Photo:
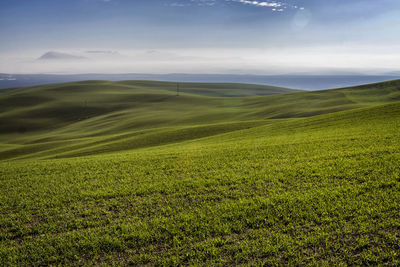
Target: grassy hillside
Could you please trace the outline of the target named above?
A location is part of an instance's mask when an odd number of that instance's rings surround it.
[[[9,89],[0,91],[0,133],[12,133],[53,129],[90,118],[96,118],[103,122],[111,118],[126,122],[136,121],[134,126],[123,125],[135,128],[160,125],[168,125],[175,122],[185,122],[189,121],[193,123],[201,122],[222,121],[222,117],[226,117],[233,113],[237,116],[240,111],[235,109],[241,102],[230,98],[203,97],[210,94],[218,96],[243,95],[255,95],[259,94],[268,95],[296,92],[296,90],[265,86],[240,84],[208,84],[180,83],[180,96],[176,97],[176,83],[139,81],[110,82],[100,81],[88,81],[75,83],[48,85],[26,88]]]
[[[249,125],[264,123],[269,119],[282,119],[306,117],[397,101],[399,94],[400,82],[396,81],[353,88],[308,92],[289,93],[290,89],[280,89],[281,94],[259,97],[217,97],[203,96],[209,91],[231,91],[240,88],[244,95],[254,93],[251,88],[263,88],[264,93],[277,94],[276,88],[251,85],[213,84],[182,84],[180,97],[175,95],[175,83],[134,81],[115,82],[95,81],[50,85],[4,90],[0,95],[0,136],[4,145],[0,148],[0,159],[4,159],[25,157],[38,152],[44,156],[55,156],[58,152],[69,151],[72,156],[77,149],[77,154],[87,154],[105,151],[114,151],[167,143],[170,139],[176,141],[206,136],[233,130]],[[199,135],[186,134],[186,138],[179,137],[182,132],[197,132],[196,126],[205,132]],[[188,93],[189,88],[197,88],[196,94]],[[42,150],[51,150],[45,154]],[[212,129],[207,133],[206,128]],[[163,141],[157,140],[159,136]]]
[[[173,90],[157,83],[92,81],[7,90],[1,94],[0,129],[0,262],[7,266],[24,265],[248,265],[400,265],[400,131],[400,81],[342,89],[312,92],[294,92],[267,96],[221,97],[193,90],[175,97]]]

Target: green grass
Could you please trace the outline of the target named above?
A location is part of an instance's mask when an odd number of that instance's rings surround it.
[[[282,92],[278,95],[237,97],[210,96],[206,85],[191,84],[191,88],[204,88],[205,93],[193,90],[176,97],[172,89],[164,89],[163,83],[125,82],[103,82],[98,81],[7,90],[0,94],[0,101],[9,106],[1,106],[0,157],[0,261],[4,265],[234,265],[400,265],[400,122],[399,81],[342,89],[313,92]],[[91,98],[85,108],[84,101]]]

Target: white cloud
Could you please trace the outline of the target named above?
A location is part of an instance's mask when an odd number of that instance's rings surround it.
[[[283,5],[282,3],[274,2],[256,1],[246,0],[235,0],[235,2],[239,2],[245,4],[257,6],[264,7],[281,7]]]
[[[252,6],[266,8],[271,8],[272,11],[277,12],[282,12],[288,9],[305,9],[296,5],[292,5],[284,2],[280,2],[272,0],[268,1],[248,0],[184,0],[176,1],[167,5],[174,7],[198,6],[217,6],[218,2],[222,6],[230,2],[230,3],[234,2],[246,5],[250,5]]]
[[[245,0],[225,0],[227,1],[236,2],[244,4],[249,5],[260,7],[267,7],[272,8],[271,10],[275,12],[282,12],[286,10],[287,9],[299,9],[303,10],[304,8],[305,7],[300,7],[296,5],[292,5],[284,2],[272,1],[265,1]]]

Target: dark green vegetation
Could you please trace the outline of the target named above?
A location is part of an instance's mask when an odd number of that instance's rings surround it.
[[[400,265],[400,82],[396,81],[344,89],[313,92],[295,92],[285,89],[250,86],[259,94],[277,94],[266,96],[226,97],[221,96],[246,95],[246,85],[183,84],[180,97],[175,95],[175,84],[138,82],[101,82],[93,81],[0,91],[0,262],[5,265],[96,265],[100,264],[219,265],[251,264],[286,265]]]

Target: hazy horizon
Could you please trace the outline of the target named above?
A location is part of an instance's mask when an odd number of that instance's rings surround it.
[[[4,0],[0,12],[0,32],[2,39],[0,46],[0,73],[26,74],[41,73],[69,74],[104,73],[110,74],[131,73],[165,74],[172,73],[205,74],[251,74],[268,75],[291,74],[354,74],[379,75],[400,72],[400,27],[400,2],[393,0],[369,1],[356,0],[351,2],[342,0],[324,1],[308,1],[294,0],[272,1],[222,0],[155,0],[151,1],[103,0],[78,0],[62,1],[40,0],[36,1],[20,0]]]

